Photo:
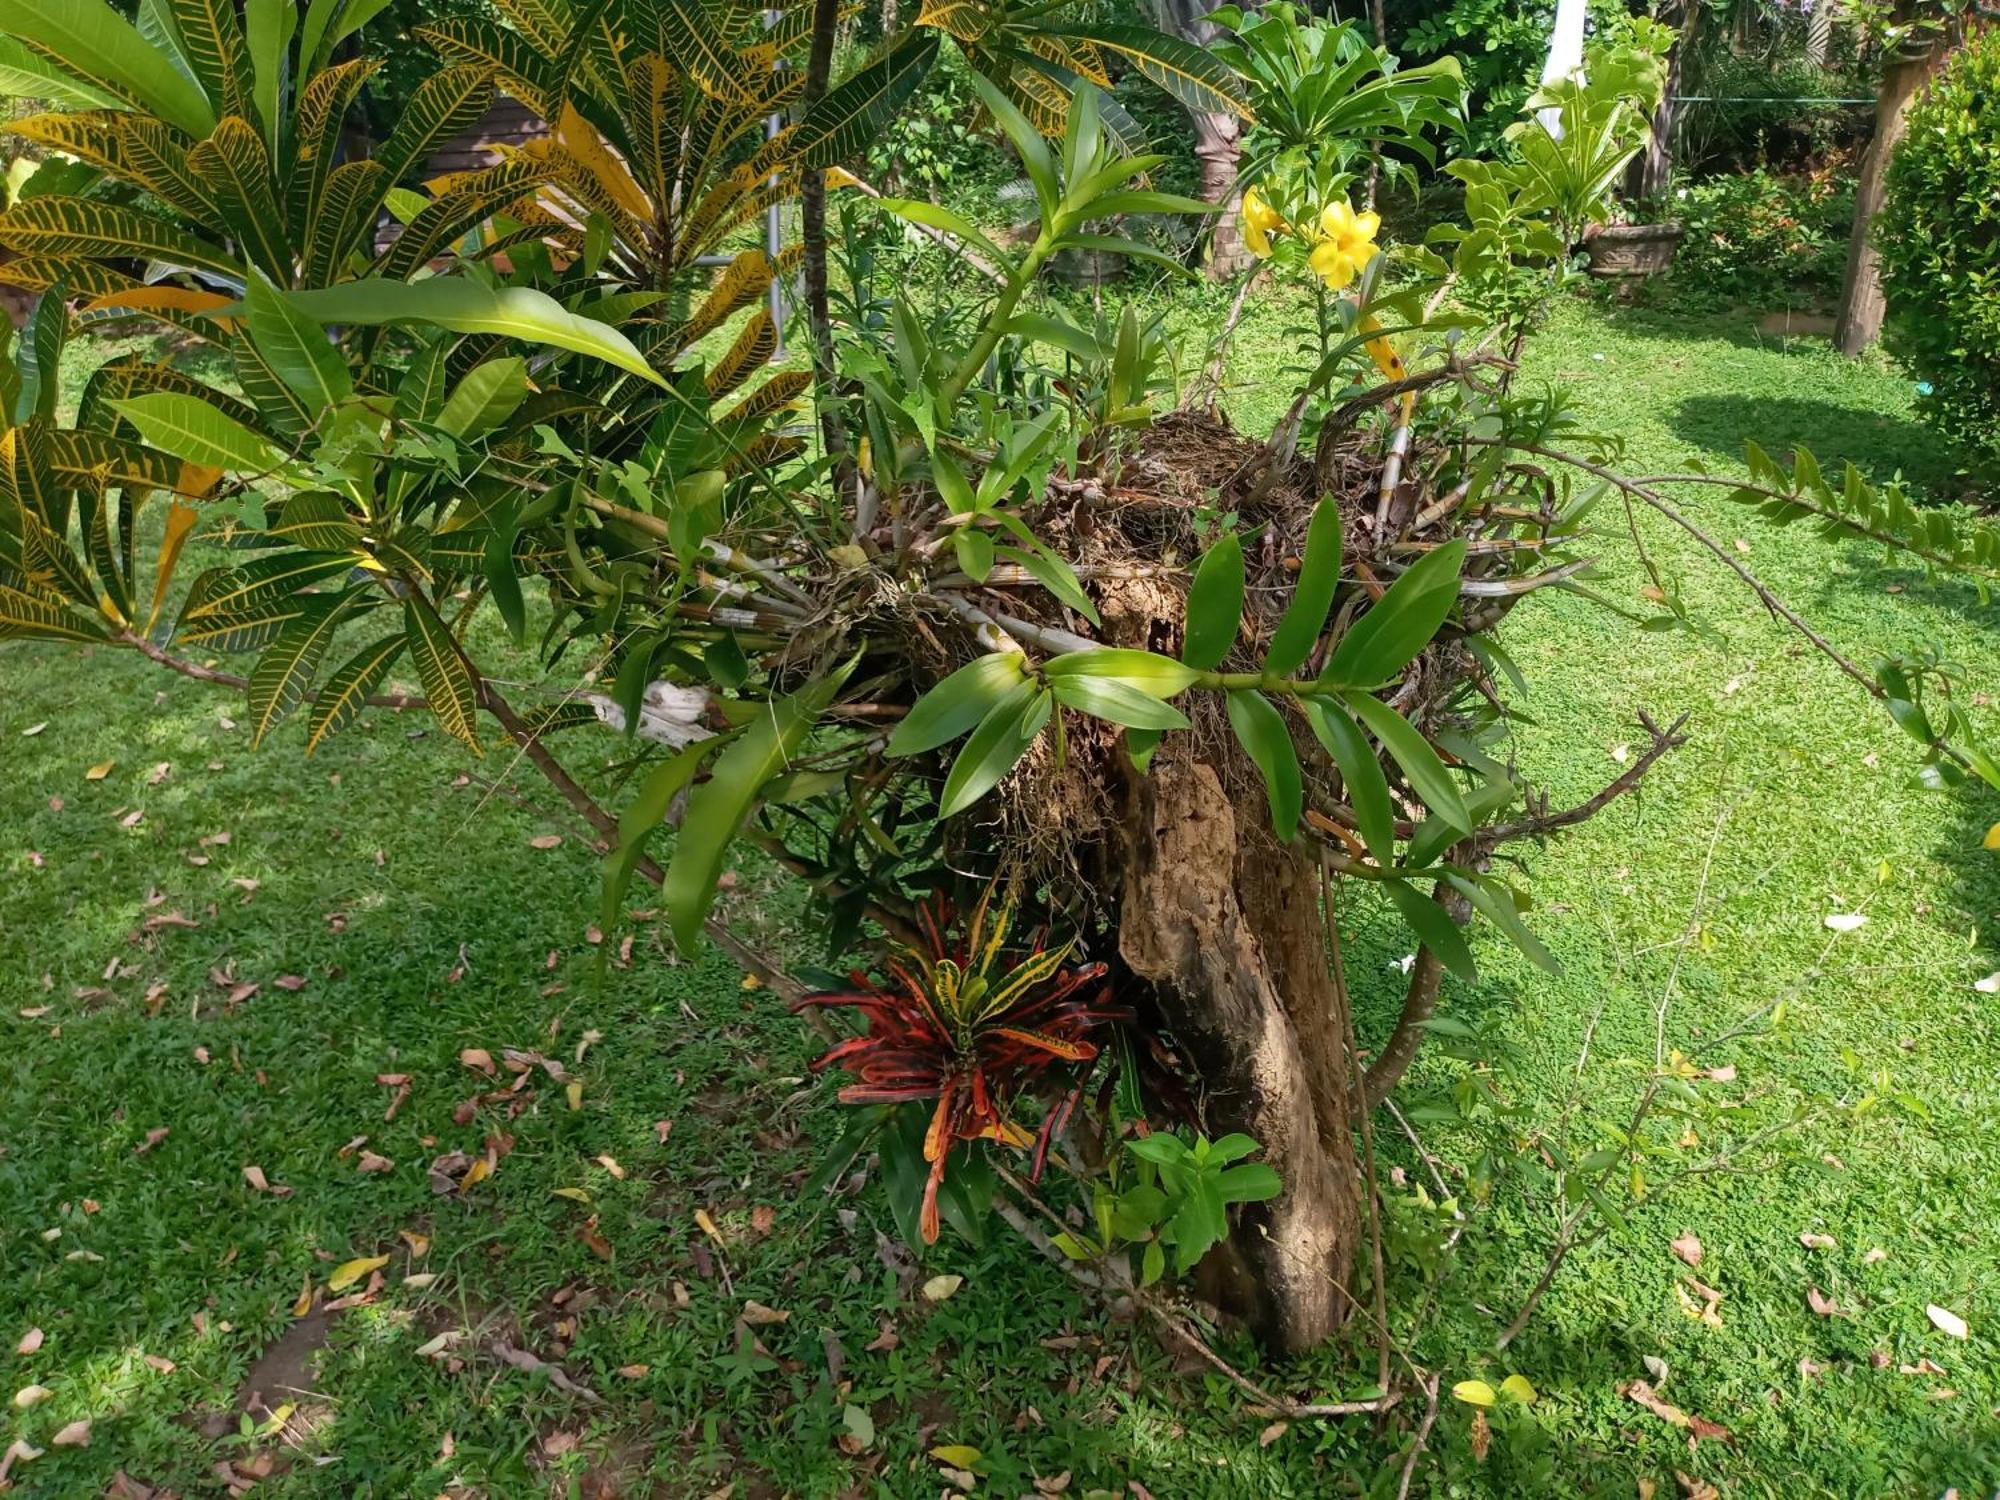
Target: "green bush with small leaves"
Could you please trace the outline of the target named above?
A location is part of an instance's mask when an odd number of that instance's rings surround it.
[[[1671,277],[1671,294],[1679,302],[1724,308],[1742,305],[1759,311],[1827,306],[1839,295],[1854,211],[1852,177],[1831,171],[1793,177],[1759,168],[1690,185],[1678,191],[1669,214],[1687,227]]]
[[[2000,34],[1989,31],[1967,43],[1910,111],[1908,134],[1890,171],[1888,204],[1877,224],[1888,294],[1904,352],[1927,386],[1920,408],[1939,430],[1984,462],[2000,461]]]

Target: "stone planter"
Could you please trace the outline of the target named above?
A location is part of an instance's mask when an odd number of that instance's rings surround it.
[[[1089,289],[1120,279],[1127,269],[1127,258],[1119,253],[1095,249],[1071,249],[1060,250],[1048,263],[1048,275],[1070,287]]]
[[[1584,234],[1589,274],[1608,279],[1635,279],[1658,275],[1668,270],[1685,231],[1683,224],[1669,223],[1593,226]]]

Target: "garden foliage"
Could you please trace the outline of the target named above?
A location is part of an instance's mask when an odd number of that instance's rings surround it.
[[[135,24],[99,0],[0,0],[9,67],[60,104],[14,130],[81,163],[35,174],[0,218],[8,279],[42,294],[0,381],[0,635],[118,645],[200,677],[208,655],[239,655],[258,737],[303,716],[307,749],[351,724],[406,659],[440,725],[474,751],[509,740],[609,837],[603,920],[620,922],[632,880],[651,879],[680,948],[699,943],[733,849],[750,842],[808,880],[836,951],[885,930],[922,958],[837,996],[868,1028],[829,1053],[880,1121],[891,1189],[925,1241],[984,1212],[989,1154],[1049,1145],[1115,1039],[1119,1088],[1101,1107],[1107,1160],[1088,1200],[1147,1273],[1191,1267],[1249,1208],[1243,1255],[1290,1254],[1289,1235],[1353,1253],[1349,1094],[1320,1056],[1333,1010],[1311,876],[1371,886],[1409,928],[1414,1033],[1448,973],[1473,978],[1469,919],[1549,966],[1509,844],[1569,826],[1509,753],[1521,684],[1498,628],[1544,589],[1584,590],[1596,557],[1646,508],[1694,531],[1656,488],[1619,475],[1617,437],[1581,431],[1558,394],[1514,389],[1515,355],[1646,134],[1664,40],[1644,22],[1526,101],[1564,126],[1518,121],[1490,160],[1458,160],[1468,218],[1424,246],[1382,246],[1379,218],[1352,200],[1375,151],[1420,158],[1460,112],[1455,68],[1403,69],[1348,29],[1278,11],[1211,54],[1139,28],[997,3],[929,7],[809,106],[801,67],[813,10],[732,0],[502,1],[494,18],[440,19],[417,33],[443,60],[372,154],[342,159],[341,126],[374,62],[329,60],[367,14],[366,0],[315,0],[300,25],[283,0],[144,0]],[[1088,322],[1044,294],[1043,271],[1072,250],[1181,274],[1187,267],[1128,232],[1135,221],[1208,211],[1151,183],[1160,167],[1103,84],[1114,56],[1187,103],[1257,114],[1247,237],[1317,299],[1287,419],[1255,439],[1204,411],[1167,412],[1167,335],[1129,309]],[[772,369],[767,290],[803,253],[751,245],[759,212],[858,157],[933,68],[947,36],[1031,185],[1032,226],[1006,242],[950,203],[889,197],[876,208],[953,244],[968,274],[935,305],[896,289],[835,330],[836,374]],[[1783,467],[1755,452],[1738,500],[1986,579],[2000,574],[2000,533],[1798,456]],[[1867,671],[1812,636],[1909,731],[1936,780],[2000,771],[1970,744],[1948,664],[1918,651]],[[1141,950],[1122,902],[1162,873],[1226,892],[1197,904],[1236,963]],[[498,88],[545,117],[552,135],[463,177],[414,185],[430,147],[478,116]],[[1207,783],[1253,857],[1182,858],[1138,808]],[[520,708],[469,644],[487,609],[571,682]],[[70,413],[56,384],[63,347],[136,319],[175,342],[100,366]],[[1001,886],[1042,938],[1010,948],[1001,909],[981,907],[961,938],[918,914],[961,874]],[[617,817],[565,770],[566,733],[601,760],[605,722],[624,734]],[[1279,909],[1310,941],[1264,943],[1246,915]],[[1278,1299],[1268,1311],[1293,1347],[1327,1331]],[[1646,629],[1692,624],[1656,573]],[[229,390],[189,368],[195,346],[227,363]],[[670,816],[680,829],[664,870],[645,851]],[[225,559],[183,579],[191,534]],[[1726,549],[1702,539],[1774,609],[1782,607]]]
[[[1876,224],[1890,308],[1910,361],[1927,385],[1921,407],[1943,433],[1984,463],[2000,459],[2000,33],[1989,27],[1973,36],[1911,108],[1907,135],[1891,167],[1886,208]]]

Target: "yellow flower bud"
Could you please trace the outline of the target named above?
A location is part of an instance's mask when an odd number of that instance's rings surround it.
[[[1267,201],[1257,187],[1253,186],[1244,191],[1242,198],[1242,235],[1245,244],[1258,259],[1268,258],[1271,253],[1271,233],[1285,229],[1284,220]]]

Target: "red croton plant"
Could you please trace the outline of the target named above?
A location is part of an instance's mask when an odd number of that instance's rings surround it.
[[[1125,1014],[1111,1006],[1103,962],[1064,967],[1074,943],[1049,948],[1044,930],[1025,949],[1008,946],[1015,910],[1010,902],[993,907],[990,891],[978,901],[962,931],[954,932],[954,908],[944,897],[926,903],[917,913],[922,945],[905,947],[884,962],[889,978],[879,983],[858,969],[850,976],[854,989],[810,995],[800,1005],[849,1007],[861,1015],[867,1031],[837,1044],[814,1063],[815,1071],[839,1065],[857,1080],[839,1090],[843,1103],[888,1105],[937,1100],[922,1146],[928,1169],[920,1217],[923,1240],[934,1244],[940,1232],[937,1198],[951,1151],[959,1142],[989,1140],[1034,1149],[1031,1177],[1039,1181],[1051,1139],[1066,1123],[1100,1050],[1089,1033]],[[1063,1089],[1032,1135],[1010,1116],[1014,1101],[1046,1084]]]

